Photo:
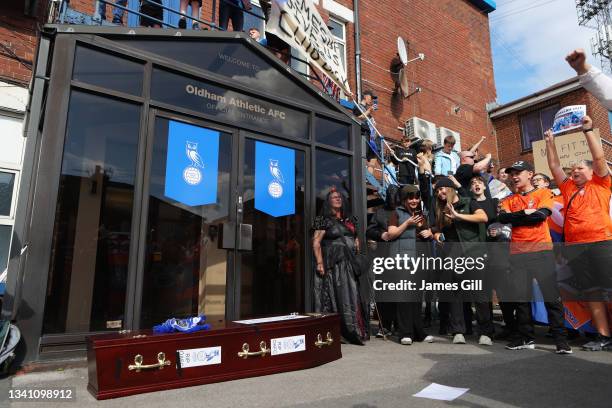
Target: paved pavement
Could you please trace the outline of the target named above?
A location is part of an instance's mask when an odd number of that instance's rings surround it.
[[[365,347],[342,345],[343,359],[312,369],[254,378],[133,396],[98,402],[86,391],[87,372],[83,364],[79,367],[20,375],[0,381],[0,405],[20,407],[41,407],[70,406],[70,403],[8,403],[8,388],[76,386],[76,402],[71,406],[86,407],[102,406],[115,407],[216,407],[285,407],[290,406],[319,408],[328,407],[372,408],[381,407],[466,407],[470,408],[491,407],[585,407],[592,408],[612,406],[612,352],[588,353],[575,349],[574,355],[560,356],[555,354],[553,345],[542,338],[536,350],[508,351],[501,342],[489,347],[477,346],[475,336],[469,336],[467,345],[453,345],[448,337],[436,337],[436,343],[405,346],[389,341],[374,339]],[[469,392],[450,403],[418,398],[411,396],[433,382],[454,387],[470,388]]]

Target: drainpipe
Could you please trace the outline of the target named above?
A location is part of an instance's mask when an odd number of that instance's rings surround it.
[[[354,20],[354,32],[355,54],[355,63],[356,83],[357,101],[361,101],[362,97],[361,90],[361,66],[360,61],[361,57],[360,38],[360,29],[359,6],[359,0],[353,0]]]

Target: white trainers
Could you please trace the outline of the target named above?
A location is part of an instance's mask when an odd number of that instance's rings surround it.
[[[405,338],[401,338],[400,343],[403,345],[412,345],[413,342],[411,338],[409,337],[403,337]]]
[[[454,335],[453,340],[453,344],[465,344],[466,342],[463,334],[459,333],[458,333]]]
[[[434,337],[431,335],[429,335],[425,337],[423,341],[427,343],[433,343],[434,341]]]
[[[489,336],[483,335],[482,334],[479,338],[479,342],[478,343],[479,345],[490,346],[493,344],[492,340]]]

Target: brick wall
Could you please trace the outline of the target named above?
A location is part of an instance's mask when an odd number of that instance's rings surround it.
[[[40,25],[42,20],[30,17],[24,15],[24,1],[20,0],[3,0],[0,15],[0,80],[26,85],[30,80],[37,44],[37,38]],[[43,11],[46,7],[46,1],[42,0],[39,4],[39,9]]]
[[[400,139],[401,133],[396,129],[411,117],[417,116],[461,133],[462,145],[469,146],[484,136],[493,136],[493,129],[485,109],[485,103],[494,101],[496,96],[494,83],[488,17],[466,0],[409,0],[400,2],[388,0],[360,0],[362,64],[362,89],[373,89],[379,95],[379,109],[375,115],[380,131],[391,139]],[[23,1],[17,1],[14,11],[0,17],[2,21],[10,23],[10,28],[0,27],[0,42],[10,42],[15,52],[31,64],[35,50],[37,21],[23,16]],[[401,35],[409,45],[409,59],[423,52],[426,56],[425,61],[410,63],[407,68],[411,88],[421,87],[424,91],[405,99],[393,91],[394,82],[389,71],[391,61],[396,55],[396,39]],[[6,58],[0,55],[0,77],[26,82],[32,73],[13,58]],[[349,23],[346,27],[348,73],[352,89],[356,88],[355,66],[354,25]],[[94,0],[71,0],[71,7],[85,13],[94,14]],[[212,1],[204,0],[201,12],[203,20],[212,20]],[[496,142],[490,137],[483,146],[483,151],[491,151],[496,156]],[[344,6],[352,10],[353,0],[336,0]],[[321,0],[318,8],[324,18],[330,15],[322,6]],[[113,16],[109,5],[107,20]],[[455,107],[460,107],[459,113],[455,113]]]
[[[533,155],[531,150],[523,151],[521,140],[520,116],[530,112],[536,111],[551,105],[558,104],[562,107],[570,105],[585,104],[587,107],[587,111],[594,121],[594,127],[599,128],[601,137],[606,140],[612,142],[612,136],[608,116],[608,112],[604,106],[583,88],[555,97],[543,102],[509,114],[493,119],[493,122],[497,136],[500,164],[501,168],[507,166],[518,160],[525,160],[533,163]],[[604,143],[604,149],[607,160],[612,162],[612,148]]]
[[[364,80],[363,89],[372,88],[378,93],[381,107],[375,116],[382,132],[391,137],[398,138],[402,134],[396,129],[411,117],[416,116],[461,133],[462,146],[467,147],[479,140],[482,135],[489,139],[483,144],[482,151],[491,152],[496,156],[496,145],[493,135],[493,128],[485,108],[486,102],[493,102],[496,97],[493,73],[488,17],[466,1],[450,0],[438,0],[434,2],[425,0],[392,1],[386,0],[361,0],[360,5],[362,36],[362,76]],[[391,92],[394,86],[388,69],[392,58],[396,55],[396,38],[401,35],[408,44],[410,60],[420,53],[425,53],[425,60],[411,63],[407,67],[411,89],[417,86],[423,88],[422,92],[405,99]],[[460,107],[459,113],[454,113],[454,107]]]

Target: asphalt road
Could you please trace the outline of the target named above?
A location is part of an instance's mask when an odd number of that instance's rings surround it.
[[[312,369],[267,376],[133,396],[98,402],[86,391],[87,372],[84,366],[20,375],[0,381],[0,404],[4,406],[26,407],[91,406],[164,408],[173,407],[285,407],[290,406],[319,408],[324,407],[374,408],[379,407],[567,407],[612,407],[612,352],[591,353],[578,350],[581,340],[575,343],[574,355],[560,356],[555,354],[551,341],[540,336],[537,350],[508,351],[504,349],[504,343],[496,343],[490,347],[477,346],[475,336],[469,336],[467,345],[452,345],[449,337],[436,337],[436,343],[402,346],[396,343],[373,338],[367,346],[342,345],[343,359]],[[49,387],[61,387],[76,386],[76,403],[11,403],[8,399],[8,388]],[[470,389],[467,393],[451,403],[413,397],[415,393],[434,382],[439,384]]]

